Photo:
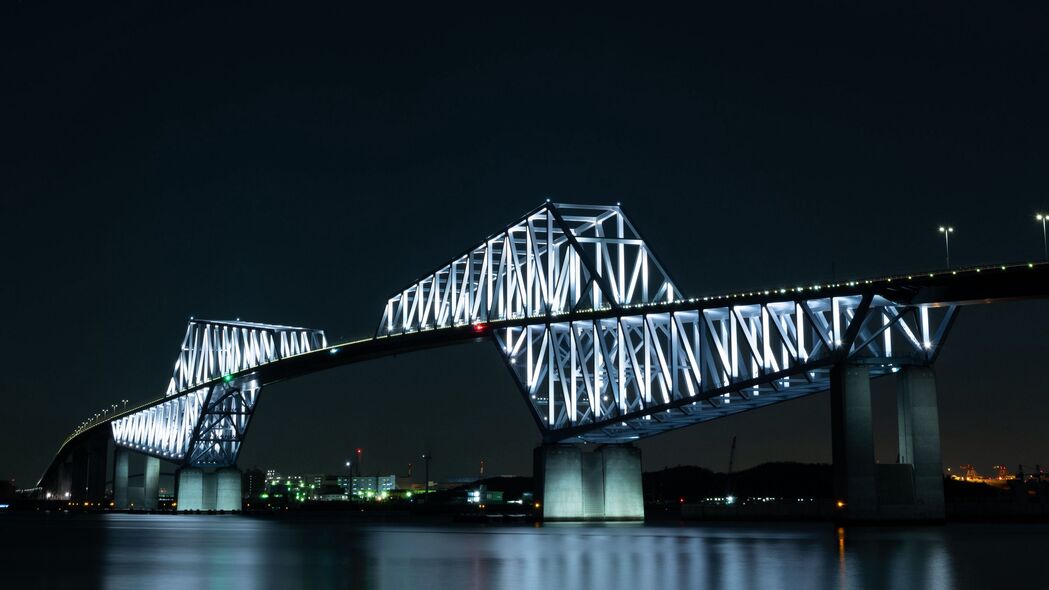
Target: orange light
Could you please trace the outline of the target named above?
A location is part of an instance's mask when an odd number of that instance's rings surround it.
[[[844,508],[846,504],[844,501],[840,500],[839,499],[836,503],[837,508],[842,509],[840,508]]]

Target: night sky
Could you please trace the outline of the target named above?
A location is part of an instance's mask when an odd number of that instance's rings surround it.
[[[1049,8],[1014,10],[995,2],[977,10],[946,2],[905,9],[839,6],[864,3],[728,3],[687,13],[540,10],[509,14],[421,12],[399,4],[391,13],[287,5],[95,6],[22,1],[0,7],[0,310],[0,474],[32,486],[65,436],[82,418],[124,398],[138,402],[163,395],[189,316],[323,327],[332,341],[371,335],[390,294],[550,198],[556,202],[621,203],[687,297],[944,267],[940,223],[955,226],[951,256],[956,265],[1040,259],[1043,236],[1033,214],[1049,210]],[[475,344],[374,360],[266,388],[239,463],[289,471],[338,472],[355,447],[364,447],[364,471],[400,472],[430,448],[436,477],[474,474],[483,456],[491,473],[529,473],[538,433],[493,345]],[[1049,302],[1037,301],[965,308],[937,365],[945,464],[971,463],[986,474],[998,462],[1049,465],[1047,369]],[[732,435],[738,436],[737,466],[772,460],[830,461],[829,398],[819,395],[675,432],[641,443],[646,470],[684,463],[725,469]],[[894,384],[875,384],[877,458],[896,461]]]

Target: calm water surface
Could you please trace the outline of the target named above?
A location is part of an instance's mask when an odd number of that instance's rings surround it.
[[[815,589],[931,588],[1048,587],[1044,571],[1049,554],[1049,525],[965,525],[836,529],[830,525],[649,525],[505,527],[364,524],[338,518],[255,518],[242,516],[10,514],[0,514],[1,578],[6,588],[315,588],[346,587],[404,589],[440,588],[461,589],[510,588],[545,590],[708,588]]]

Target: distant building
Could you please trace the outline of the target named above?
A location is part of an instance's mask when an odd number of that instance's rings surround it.
[[[336,476],[336,484],[347,494],[353,494],[352,476]]]
[[[341,487],[332,483],[327,483],[313,489],[310,499],[316,501],[349,501],[350,495]]]
[[[355,476],[327,474],[283,475],[274,470],[268,470],[258,495],[254,496],[263,499],[283,499],[302,501],[310,500],[321,501],[342,501],[354,499],[386,498],[399,489],[397,475]],[[246,471],[245,476],[245,489],[248,488]]]
[[[397,479],[395,475],[390,475],[380,476],[356,476],[352,477],[351,488],[352,495],[359,497],[376,496],[395,491],[397,488]]]
[[[466,497],[468,503],[485,504],[498,504],[504,502],[504,491],[498,491],[488,490],[486,485],[481,485],[477,488],[468,490]]]

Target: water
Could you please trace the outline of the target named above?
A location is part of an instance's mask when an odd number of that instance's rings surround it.
[[[96,515],[0,513],[0,576],[6,588],[313,588],[466,589],[511,588],[546,590],[710,588],[780,589],[974,588],[1021,586],[1040,589],[1049,585],[1042,572],[1049,543],[1049,525],[964,525],[836,529],[828,524],[780,525],[577,525],[505,527],[365,524],[339,518],[100,514]]]

